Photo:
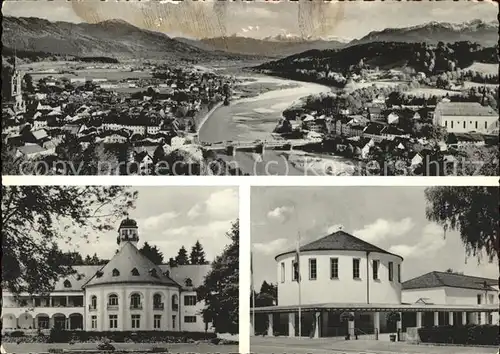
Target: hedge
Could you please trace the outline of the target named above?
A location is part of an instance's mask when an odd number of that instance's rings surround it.
[[[71,340],[78,342],[93,342],[100,341],[104,339],[108,339],[112,342],[134,342],[138,343],[157,342],[179,343],[186,342],[190,340],[209,340],[217,337],[215,333],[197,332],[163,331],[80,331],[52,330],[49,336],[49,342],[58,343],[64,342],[65,343]]]
[[[499,334],[499,325],[468,325],[466,326],[443,326],[424,328],[419,328],[418,333],[421,341],[425,343],[436,343],[457,344],[480,345],[500,345]]]

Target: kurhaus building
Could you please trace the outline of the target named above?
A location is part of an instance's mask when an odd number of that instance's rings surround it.
[[[135,220],[127,218],[121,222],[118,231],[118,251],[105,266],[75,266],[75,274],[59,280],[50,294],[44,296],[38,295],[21,294],[17,300],[10,293],[2,291],[2,331],[48,329],[54,327],[92,331],[136,331],[143,330],[174,331],[213,331],[211,323],[204,323],[201,313],[205,303],[197,301],[196,288],[201,285],[210,269],[210,265],[184,265],[172,267],[168,265],[156,265],[138,251],[137,244],[139,240],[138,227]]]
[[[326,337],[352,335],[375,335],[405,331],[407,327],[416,327],[451,324],[460,325],[470,323],[491,323],[498,320],[498,280],[450,274],[455,280],[452,287],[437,280],[432,283],[423,278],[402,283],[403,258],[373,245],[343,231],[337,232],[302,246],[297,250],[278,254],[275,258],[277,264],[278,298],[276,306],[254,308],[256,321],[262,324],[262,317],[266,317],[267,335],[299,336],[299,323],[301,336]],[[444,294],[453,294],[453,299],[446,299]],[[459,286],[472,288],[463,291]],[[251,323],[255,333],[256,327]]]

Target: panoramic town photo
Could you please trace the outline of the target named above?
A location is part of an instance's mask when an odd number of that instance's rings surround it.
[[[238,189],[231,187],[140,187],[2,186],[2,308],[1,319],[2,333],[1,353],[91,352],[144,353],[201,352],[236,353],[239,345],[239,252]]]
[[[240,175],[375,176],[398,175],[437,176],[498,175],[498,9],[495,1],[386,2],[261,1],[243,2],[209,1],[113,2],[111,1],[5,1],[2,6],[2,175]]]
[[[497,187],[441,187],[253,187],[251,194],[251,243],[250,348],[253,353],[271,353],[288,352],[291,347],[293,353],[355,353],[394,354],[398,353],[433,354],[447,353],[460,354],[497,353],[499,346],[499,268],[498,210],[499,192]]]

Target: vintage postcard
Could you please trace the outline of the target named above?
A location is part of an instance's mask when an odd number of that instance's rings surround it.
[[[492,1],[352,1],[348,2],[326,1],[52,1],[5,1],[3,5],[2,100],[2,175],[218,175],[429,176],[498,175],[498,5]]]

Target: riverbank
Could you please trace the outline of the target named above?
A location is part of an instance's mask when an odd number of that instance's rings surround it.
[[[272,133],[284,110],[310,95],[331,92],[331,88],[319,84],[295,81],[260,75],[238,77],[242,79],[253,79],[244,85],[259,83],[271,83],[278,89],[261,93],[254,97],[242,98],[234,101],[228,106],[220,106],[205,122],[199,131],[199,141],[210,143],[225,141],[242,141],[267,140],[274,139]],[[237,151],[235,156],[220,156],[225,162],[242,170],[245,174],[256,175],[351,175],[354,170],[353,163],[341,157],[308,153],[300,151],[282,151],[268,150],[262,155],[252,153]],[[292,84],[294,88],[282,88]]]

